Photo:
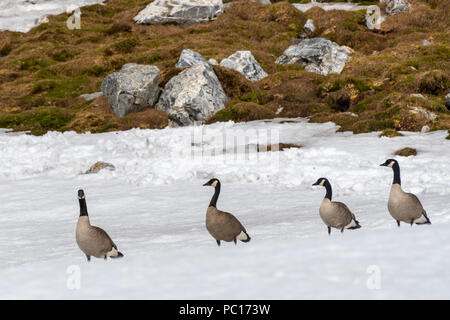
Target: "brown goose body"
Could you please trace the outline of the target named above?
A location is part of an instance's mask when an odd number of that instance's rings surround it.
[[[400,227],[400,222],[404,222],[411,225],[416,224],[431,224],[426,212],[417,196],[411,193],[404,192],[401,187],[400,168],[398,161],[394,159],[389,159],[379,166],[385,166],[393,169],[394,177],[389,196],[388,205],[389,214],[396,220],[398,226]]]
[[[333,202],[326,198],[324,198],[321,205],[319,210],[320,216],[324,223],[329,227],[336,228],[342,230],[356,225],[355,221],[356,221],[354,214],[350,210],[344,203],[340,202]]]
[[[426,212],[423,207],[419,199],[413,194],[404,192],[399,184],[393,184],[391,188],[390,194],[388,202],[388,209],[391,215],[395,220],[411,224],[415,223],[420,224],[429,222]]]
[[[245,229],[236,217],[229,213],[221,211],[211,205],[207,210],[206,215],[206,227],[211,236],[217,240],[215,241],[224,241],[228,242],[232,241],[236,241],[236,239],[243,240],[247,240],[248,236]]]
[[[123,257],[123,254],[117,250],[117,247],[107,233],[101,228],[91,225],[88,214],[85,196],[83,190],[78,190],[78,196],[80,207],[80,215],[78,219],[76,230],[76,241],[80,249],[86,256],[88,261],[90,261],[91,256],[107,259],[107,257],[116,258]]]
[[[228,242],[233,241],[236,243],[238,239],[243,242],[249,242],[251,239],[244,227],[236,217],[229,213],[221,211],[216,208],[217,201],[220,193],[220,189],[221,185],[218,179],[213,178],[203,185],[205,186],[212,186],[215,188],[215,192],[207,209],[206,216],[206,227],[208,231],[220,247],[220,241],[224,241]]]
[[[326,194],[323,200],[319,209],[319,214],[322,220],[328,229],[328,234],[332,233],[331,232],[331,228],[335,228],[341,230],[342,233],[346,229],[357,229],[361,227],[355,216],[350,210],[344,203],[340,202],[331,201],[332,197],[332,188],[330,182],[325,178],[319,178],[312,186],[318,185],[322,186],[326,188]]]
[[[90,225],[89,217],[85,216],[81,216],[78,220],[76,231],[76,240],[79,247],[88,258],[89,260],[91,256],[98,258],[105,258],[114,256],[118,256],[117,247],[106,232],[102,229],[98,227]]]

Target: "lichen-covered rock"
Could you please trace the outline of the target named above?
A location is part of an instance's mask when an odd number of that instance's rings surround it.
[[[220,66],[232,69],[237,71],[244,75],[248,80],[253,81],[257,81],[267,76],[267,74],[260,66],[250,51],[237,51],[220,62]]]
[[[410,3],[406,0],[383,0],[379,1],[387,4],[385,11],[387,15],[392,15],[408,11],[410,7]]]
[[[207,62],[203,57],[202,55],[192,50],[188,49],[184,49],[181,53],[180,57],[176,65],[177,68],[184,68],[193,66],[200,63],[207,63]]]
[[[376,5],[372,5],[367,8],[365,18],[366,25],[368,29],[373,30],[377,30],[381,29],[381,26],[382,22],[386,19],[381,15],[381,11],[380,8]]]
[[[181,126],[191,125],[198,121],[203,121],[213,115],[218,111],[224,108],[227,97],[212,67],[206,63],[201,63],[186,69],[171,79],[166,84],[158,102],[155,108],[165,111],[168,115],[173,124]]]
[[[104,96],[108,98],[113,112],[118,116],[122,117],[130,113],[140,111],[148,107],[152,107],[156,102],[160,92],[160,89],[157,84],[160,73],[159,69],[155,66],[141,65],[131,63],[123,66],[119,72],[115,72],[105,77],[101,86],[101,90]]]
[[[305,66],[306,70],[320,74],[325,75],[333,73],[337,74],[341,73],[347,62],[351,60],[350,54],[354,51],[350,48],[345,46],[341,46],[329,40],[322,38],[313,38],[309,39],[306,39],[298,43],[287,48],[281,56],[276,61],[277,64],[299,64]]]
[[[305,22],[304,28],[305,32],[311,33],[315,31],[315,27],[314,23],[312,19],[307,19],[306,24]]]
[[[86,174],[90,174],[97,173],[102,170],[105,169],[109,169],[107,170],[113,171],[115,170],[115,166],[109,163],[101,161],[98,161],[88,169],[85,173]]]
[[[445,97],[445,103],[448,110],[450,110],[450,91]]]
[[[196,23],[213,19],[217,15],[223,12],[223,5],[222,0],[155,0],[148,5],[134,17],[134,21],[139,24],[148,24],[181,23]]]

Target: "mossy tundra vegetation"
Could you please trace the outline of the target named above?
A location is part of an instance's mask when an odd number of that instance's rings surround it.
[[[107,99],[101,97],[89,102],[79,98],[81,94],[97,92],[104,77],[130,62],[155,65],[161,70],[160,86],[181,70],[174,67],[182,50],[188,48],[197,51],[207,59],[213,58],[219,61],[238,50],[250,50],[269,76],[253,84],[237,72],[217,66],[213,67],[230,99],[226,107],[207,121],[245,121],[278,117],[309,117],[314,122],[334,121],[341,129],[356,132],[382,131],[388,136],[396,136],[400,130],[418,131],[426,124],[433,130],[450,129],[450,113],[445,106],[444,97],[449,88],[450,52],[450,2],[437,0],[409,0],[412,5],[409,12],[387,17],[380,31],[368,31],[364,21],[365,11],[325,11],[315,7],[304,14],[285,1],[264,5],[243,0],[236,1],[213,21],[187,26],[171,25],[138,25],[133,23],[133,17],[148,4],[150,0],[109,0],[105,6],[95,5],[82,8],[81,30],[70,30],[66,27],[67,13],[49,17],[49,23],[39,25],[27,33],[0,31],[0,127],[18,130],[30,130],[32,134],[43,134],[49,130],[85,132],[102,132],[138,128],[162,128],[168,125],[168,117],[164,112],[150,108],[118,119],[112,112]],[[317,28],[310,37],[322,37],[356,50],[340,75],[323,76],[309,72],[299,65],[279,65],[274,62],[290,44],[291,38],[303,34],[303,26],[308,18],[313,19]],[[430,120],[422,113],[410,113],[412,107],[421,108],[438,116],[435,120]],[[375,4],[379,1],[356,1],[365,4]],[[429,41],[430,45],[423,45],[423,40]]]

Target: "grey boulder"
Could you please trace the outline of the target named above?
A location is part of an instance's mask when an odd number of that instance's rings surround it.
[[[155,0],[149,4],[134,17],[134,21],[139,24],[148,24],[181,23],[196,23],[213,19],[217,15],[223,12],[223,5],[222,0]]]
[[[450,110],[450,91],[445,97],[445,103],[448,110]]]
[[[380,8],[376,5],[372,5],[367,8],[365,18],[365,22],[368,29],[373,30],[377,30],[381,29],[381,26],[382,22],[386,19],[381,15],[381,11]]]
[[[286,49],[282,55],[276,60],[276,64],[299,64],[305,66],[306,70],[323,75],[327,75],[333,73],[337,74],[341,73],[347,62],[351,60],[350,54],[354,51],[350,48],[345,46],[341,46],[329,40],[322,38],[313,38],[303,40],[297,44],[292,45]]]
[[[306,24],[305,22],[304,28],[305,32],[311,33],[315,31],[316,28],[315,27],[314,23],[312,19],[307,19]]]
[[[253,81],[257,81],[267,76],[268,75],[260,66],[250,51],[237,51],[220,62],[220,66],[238,71],[245,76],[248,80]]]
[[[385,11],[387,15],[392,15],[408,11],[410,7],[410,3],[406,0],[382,0],[379,2],[388,4],[385,10]]]
[[[188,49],[184,49],[182,52],[176,65],[177,68],[184,68],[193,66],[200,63],[207,63],[207,62],[203,57],[202,55],[192,50]]]
[[[113,112],[118,116],[122,117],[130,113],[140,111],[148,107],[152,107],[157,101],[160,90],[157,84],[160,73],[159,69],[155,66],[141,65],[131,63],[123,66],[119,72],[115,72],[105,77],[101,85],[101,90],[104,96],[108,98]]]
[[[211,65],[205,63],[201,63],[188,68],[169,80],[165,86],[158,102],[155,108],[165,111],[168,115],[172,123],[179,126],[185,126],[194,124],[198,121],[201,122],[213,115],[218,111],[224,108],[225,104],[228,99]]]

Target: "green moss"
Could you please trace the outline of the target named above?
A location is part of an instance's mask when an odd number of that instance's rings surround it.
[[[364,24],[365,18],[365,10],[360,10],[355,12],[354,12],[352,16],[347,18],[343,21],[342,26],[346,29],[353,32],[358,30],[360,26]]]
[[[137,45],[138,47],[139,41],[133,38],[129,38],[118,42],[114,44],[113,45],[113,49],[118,52],[121,53],[132,53]]]
[[[49,64],[47,61],[39,57],[27,57],[29,58],[25,58],[18,61],[19,69],[22,70],[37,70],[44,67],[48,66]]]
[[[11,44],[7,43],[9,44],[5,44],[0,50],[0,56],[2,57],[6,56],[11,52],[13,48],[12,48]]]
[[[416,156],[417,154],[417,150],[415,148],[405,147],[407,148],[403,148],[398,150],[393,154],[395,155],[407,157],[410,156]]]
[[[70,60],[74,56],[73,52],[69,52],[68,50],[64,49],[62,50],[57,52],[52,55],[52,58],[56,61],[60,62],[64,62]]]
[[[45,109],[35,110],[20,114],[14,115],[10,115],[2,117],[0,115],[0,127],[9,128],[20,128],[24,126],[30,128],[32,134],[41,135],[50,130],[61,130],[65,126],[73,119],[73,115],[64,110],[56,108],[49,109]]]
[[[84,86],[90,82],[90,79],[86,76],[79,76],[77,77],[60,79],[44,80],[39,81],[35,83],[31,92],[33,94],[38,94],[45,93],[46,98],[73,98],[81,94],[84,88]]]

